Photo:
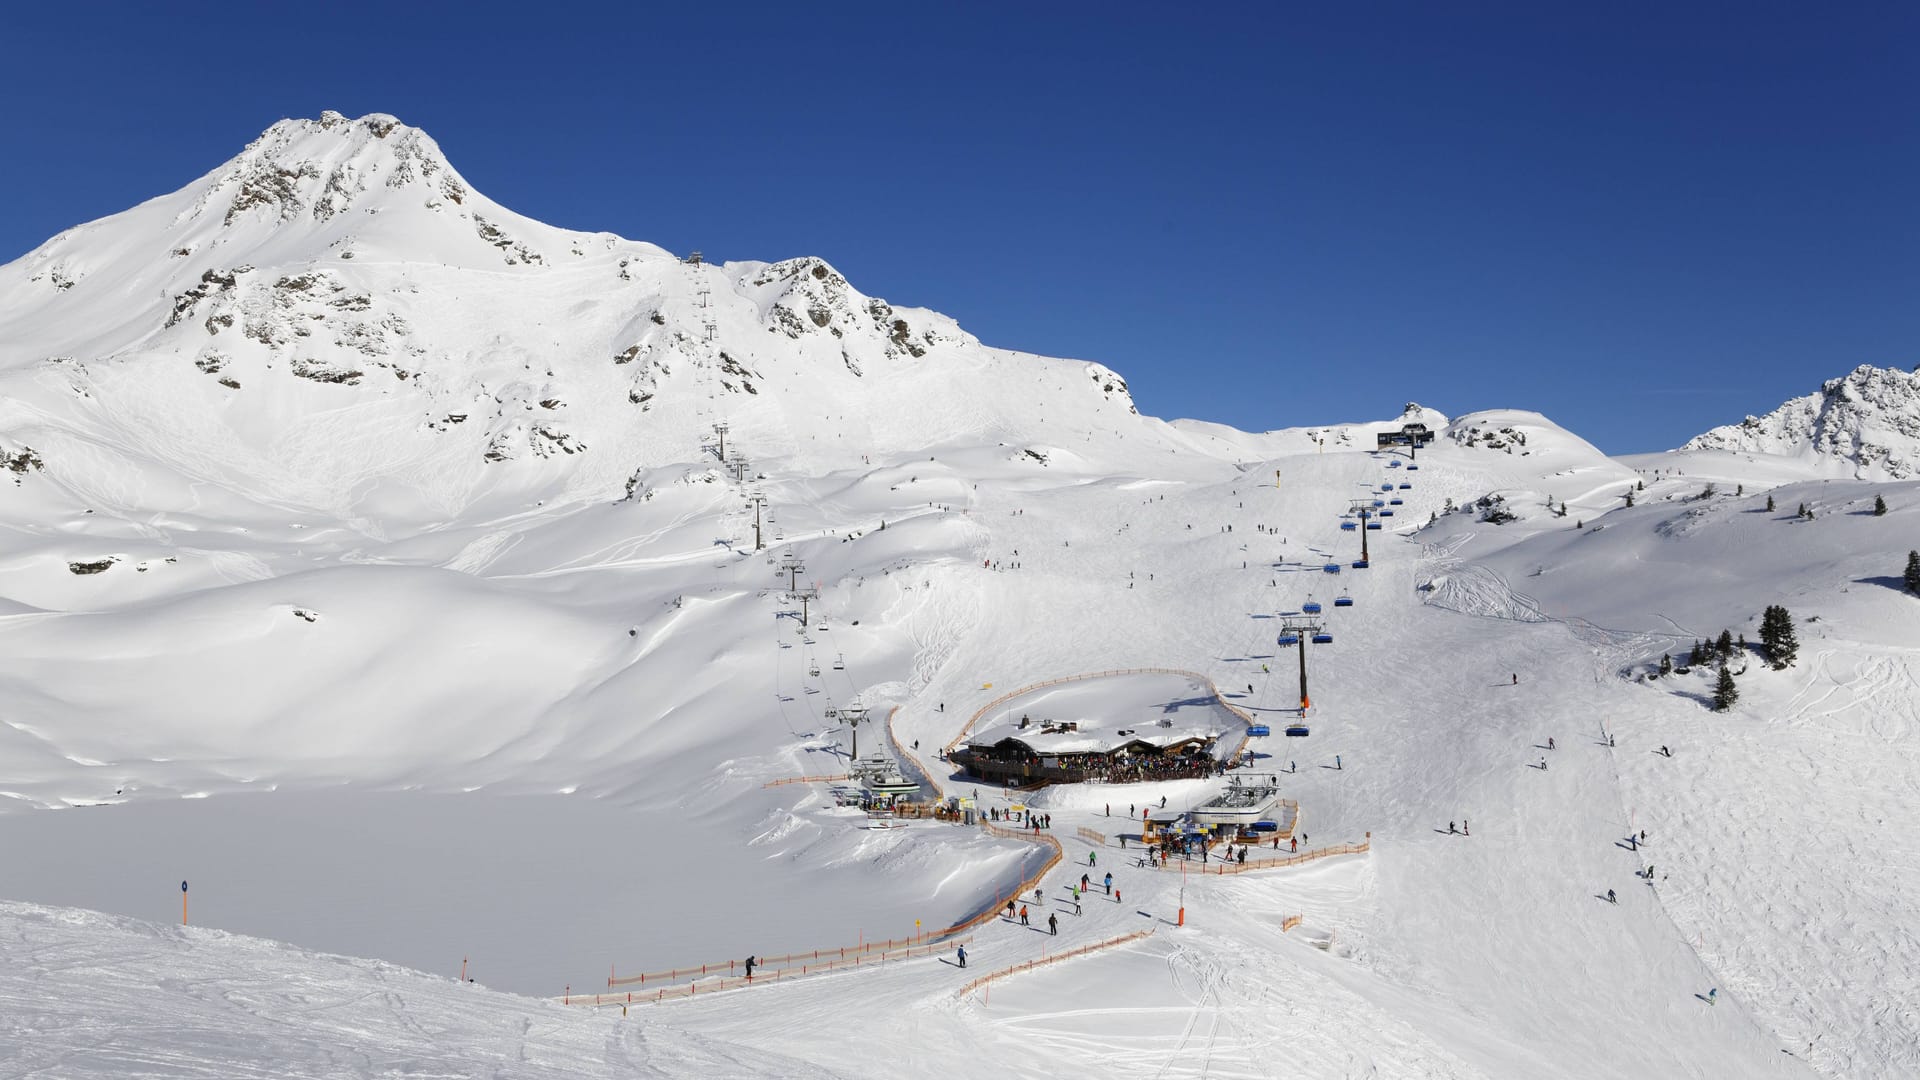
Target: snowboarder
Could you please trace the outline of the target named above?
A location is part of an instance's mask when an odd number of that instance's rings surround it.
[[[957,946],[957,954],[958,966],[963,969],[967,967],[967,954],[964,945]]]
[[[1708,1003],[1711,1005],[1717,1004],[1717,988],[1711,988],[1707,997]]]
[[[1660,748],[1660,751],[1662,755],[1669,758],[1672,756],[1669,747],[1663,744]]]

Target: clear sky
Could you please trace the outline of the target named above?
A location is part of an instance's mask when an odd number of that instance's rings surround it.
[[[174,189],[220,164],[279,117],[390,112],[430,133],[472,184],[508,207],[556,225],[613,232],[718,259],[824,256],[866,293],[947,312],[989,344],[1105,362],[1126,375],[1142,412],[1264,428],[1392,417],[1410,399],[1452,413],[1492,407],[1536,408],[1613,453],[1663,449],[1865,364],[1920,364],[1920,4],[1478,4],[728,3],[21,5],[0,12],[0,93],[8,108],[0,184],[0,260],[17,257],[60,230]]]

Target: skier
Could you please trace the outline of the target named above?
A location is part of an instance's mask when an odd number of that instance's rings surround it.
[[[747,980],[751,980],[753,976],[753,970],[757,962],[756,956],[749,956],[744,962]]]
[[[1007,902],[1006,914],[1007,918],[1012,919],[1015,915],[1016,902],[1011,899]]]
[[[1547,748],[1551,751],[1556,749],[1554,738],[1550,736],[1547,743]]]
[[[1084,892],[1089,888],[1089,876],[1083,873],[1080,883],[1080,890]]]
[[[1454,822],[1450,821],[1448,831],[1449,834],[1455,834],[1457,830]]]
[[[1121,895],[1119,891],[1115,889],[1114,896],[1115,900],[1117,904],[1122,902]]]
[[[1661,755],[1671,758],[1671,751],[1664,743],[1660,748]]]
[[[1096,852],[1091,849],[1088,854],[1088,865],[1091,866],[1097,865]]]
[[[1110,872],[1104,875],[1104,883],[1106,891],[1111,894],[1113,890],[1112,881],[1112,875]]]
[[[1048,922],[1051,935],[1057,936],[1057,916],[1050,913]]]
[[[1717,988],[1711,988],[1707,997],[1709,1005],[1717,1004]]]
[[[1470,831],[1468,827],[1468,820],[1463,818],[1462,821],[1462,835],[1470,835]]]
[[[1247,849],[1244,845],[1239,850],[1237,858],[1237,862],[1243,866],[1246,860]]]
[[[1512,675],[1512,685],[1517,686],[1517,672]]]
[[[963,969],[967,967],[967,954],[964,945],[957,946],[957,954],[958,966]]]
[[[1614,890],[1610,888],[1607,891],[1607,898],[1610,903],[1618,904]]]
[[[1029,913],[1028,909],[1025,905],[1021,905],[1019,909],[1019,916],[1021,925],[1026,926],[1030,925],[1029,920]]]
[[[1343,771],[1343,766],[1341,756],[1337,754],[1336,757],[1336,771]]]
[[[1541,771],[1547,771],[1547,766],[1546,762],[1543,757],[1540,761],[1538,766]]]
[[[1297,853],[1299,844],[1299,837],[1294,837],[1290,839],[1290,853]]]

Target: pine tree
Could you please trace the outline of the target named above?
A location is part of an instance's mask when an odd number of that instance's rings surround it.
[[[1704,500],[1714,497],[1717,493],[1715,484],[1708,482],[1698,496],[1699,499]]]
[[[1731,632],[1724,629],[1715,644],[1715,649],[1720,659],[1724,661],[1731,656],[1733,647]]]
[[[1694,666],[1704,663],[1706,659],[1706,649],[1703,642],[1696,640],[1693,644],[1689,654],[1689,665]]]
[[[1576,519],[1575,529],[1583,529],[1583,521],[1580,519]]]
[[[1749,647],[1743,633],[1737,637],[1737,650],[1744,656],[1748,651]]]
[[[1659,671],[1661,675],[1670,675],[1674,667],[1670,654],[1663,654],[1659,667]]]
[[[1772,495],[1770,493],[1767,498],[1766,509],[1770,513],[1775,511],[1775,501]]]
[[[1738,700],[1739,692],[1729,669],[1724,663],[1720,667],[1716,685],[1712,699],[1714,711],[1723,712],[1728,711]]]
[[[1910,550],[1904,574],[1904,582],[1909,591],[1920,594],[1920,550]]]
[[[1882,496],[1877,494],[1875,499],[1873,511],[1874,516],[1884,516],[1887,512],[1887,506]]]
[[[1736,496],[1744,496],[1744,484],[1737,484]]]
[[[1644,491],[1645,489],[1644,479],[1642,479],[1637,481],[1636,486],[1636,490]]]
[[[1770,665],[1777,670],[1793,664],[1797,656],[1798,642],[1790,614],[1782,605],[1771,605],[1763,613],[1760,632],[1762,649]]]
[[[1625,507],[1633,507],[1635,504],[1634,496],[1632,491],[1628,491],[1625,496]]]

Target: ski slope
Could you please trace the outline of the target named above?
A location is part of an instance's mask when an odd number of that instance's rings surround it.
[[[938,315],[862,295],[819,260],[696,266],[643,244],[508,217],[391,117],[286,122],[235,161],[175,194],[67,234],[0,272],[0,1051],[15,1073],[57,1075],[1897,1076],[1920,1072],[1919,886],[1900,828],[1920,782],[1915,755],[1915,601],[1899,582],[1920,484],[1844,478],[1805,456],[1701,449],[1619,460],[1522,409],[1448,416],[1411,405],[1402,418],[1254,434],[1137,415],[1122,380],[1098,365],[988,349]],[[1310,735],[1252,740],[1257,766],[1298,803],[1300,851],[1367,850],[1235,874],[1147,868],[1118,844],[1141,807],[1203,802],[1220,781],[1058,786],[1032,795],[954,778],[938,751],[1034,708],[1091,719],[1174,710],[1281,730],[1299,702],[1297,655],[1276,643],[1279,618],[1321,602],[1332,642],[1309,651]],[[633,1007],[608,982],[634,974],[911,937],[991,911],[1052,858],[1052,845],[929,819],[878,827],[833,803],[856,736],[954,793],[1050,815],[1062,860],[1026,889],[1030,925],[995,917],[966,932],[969,968],[945,951]],[[1799,621],[1800,661],[1779,673],[1749,659],[1727,714],[1706,710],[1707,674],[1645,679],[1661,657],[1727,628],[1755,639],[1759,612],[1784,603]],[[1373,434],[1418,419],[1439,433],[1414,460],[1373,450]],[[974,977],[1127,937],[1110,948],[961,991]],[[987,708],[1018,688],[1098,671],[1181,671],[1065,684]],[[231,212],[263,167],[294,170],[287,188]],[[193,881],[194,927],[164,927],[182,878]]]

